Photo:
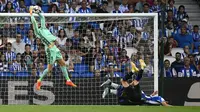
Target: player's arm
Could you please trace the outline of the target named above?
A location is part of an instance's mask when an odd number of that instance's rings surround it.
[[[41,21],[41,28],[46,28],[45,17],[40,13],[38,13],[39,17]]]
[[[31,20],[33,27],[35,35],[38,35],[39,34],[39,30],[38,25],[36,21],[34,16],[32,14],[31,19]]]

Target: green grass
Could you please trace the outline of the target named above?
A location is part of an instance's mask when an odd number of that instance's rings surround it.
[[[17,105],[7,106],[3,105],[1,106],[0,107],[0,112],[200,112],[200,107],[182,107],[174,106],[170,107],[154,106],[84,106],[86,105],[78,106],[67,106],[69,105],[63,106],[43,106],[35,105],[31,106],[25,105]]]

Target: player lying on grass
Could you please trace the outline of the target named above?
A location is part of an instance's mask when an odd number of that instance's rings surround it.
[[[131,78],[131,77],[134,73],[132,72],[126,75],[121,81],[122,85],[121,85],[114,83],[109,79],[102,84],[101,87],[104,86],[109,86],[105,88],[103,94],[102,93],[102,98],[104,98],[110,93],[117,95],[119,104],[122,105],[140,105],[145,104],[154,105],[158,105],[169,106],[165,100],[160,96],[154,96],[158,93],[156,92],[155,92],[149,96],[146,95],[140,88],[139,81],[142,77],[143,71],[143,69],[145,66],[144,62],[140,60],[141,68],[141,70],[139,70],[134,66],[131,67],[135,69],[135,72],[138,72],[136,79],[134,79],[129,85],[127,81],[127,80]],[[111,89],[109,88],[110,86],[114,89]]]
[[[66,85],[73,86],[71,87],[76,87],[76,86],[70,79],[67,70],[65,62],[63,59],[59,49],[58,49],[55,44],[56,38],[53,34],[52,35],[48,28],[46,28],[45,18],[44,17],[40,12],[41,12],[41,8],[38,6],[31,6],[30,9],[31,21],[33,25],[34,32],[37,38],[40,38],[42,42],[45,46],[45,50],[47,55],[47,62],[48,64],[47,69],[44,70],[43,73],[37,81],[37,84],[36,89],[39,90],[40,90],[41,84],[41,82],[45,75],[47,75],[52,70],[54,62],[57,61],[60,66],[61,69],[66,79]],[[34,16],[33,17],[33,13],[34,13],[38,14],[41,22],[41,24],[40,28],[39,28]]]

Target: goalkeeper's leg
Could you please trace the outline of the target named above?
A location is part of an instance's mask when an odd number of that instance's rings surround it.
[[[63,59],[59,59],[58,61],[58,65],[59,64],[63,74],[67,81],[66,80],[66,85],[72,86],[73,87],[77,87],[70,79],[68,74],[66,65],[64,60]]]
[[[48,66],[43,72],[43,73],[37,81],[36,89],[39,90],[40,90],[41,84],[41,82],[46,75],[51,72],[53,65],[52,64],[48,64]]]

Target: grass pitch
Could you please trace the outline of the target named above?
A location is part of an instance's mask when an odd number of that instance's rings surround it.
[[[59,106],[49,106],[31,105],[33,106],[27,105],[5,105],[7,106],[2,105],[1,107],[0,105],[0,112],[200,112],[200,107],[187,107],[181,106],[183,107],[177,106],[168,107],[158,106],[100,106],[82,105],[75,105],[71,106],[67,105]]]

